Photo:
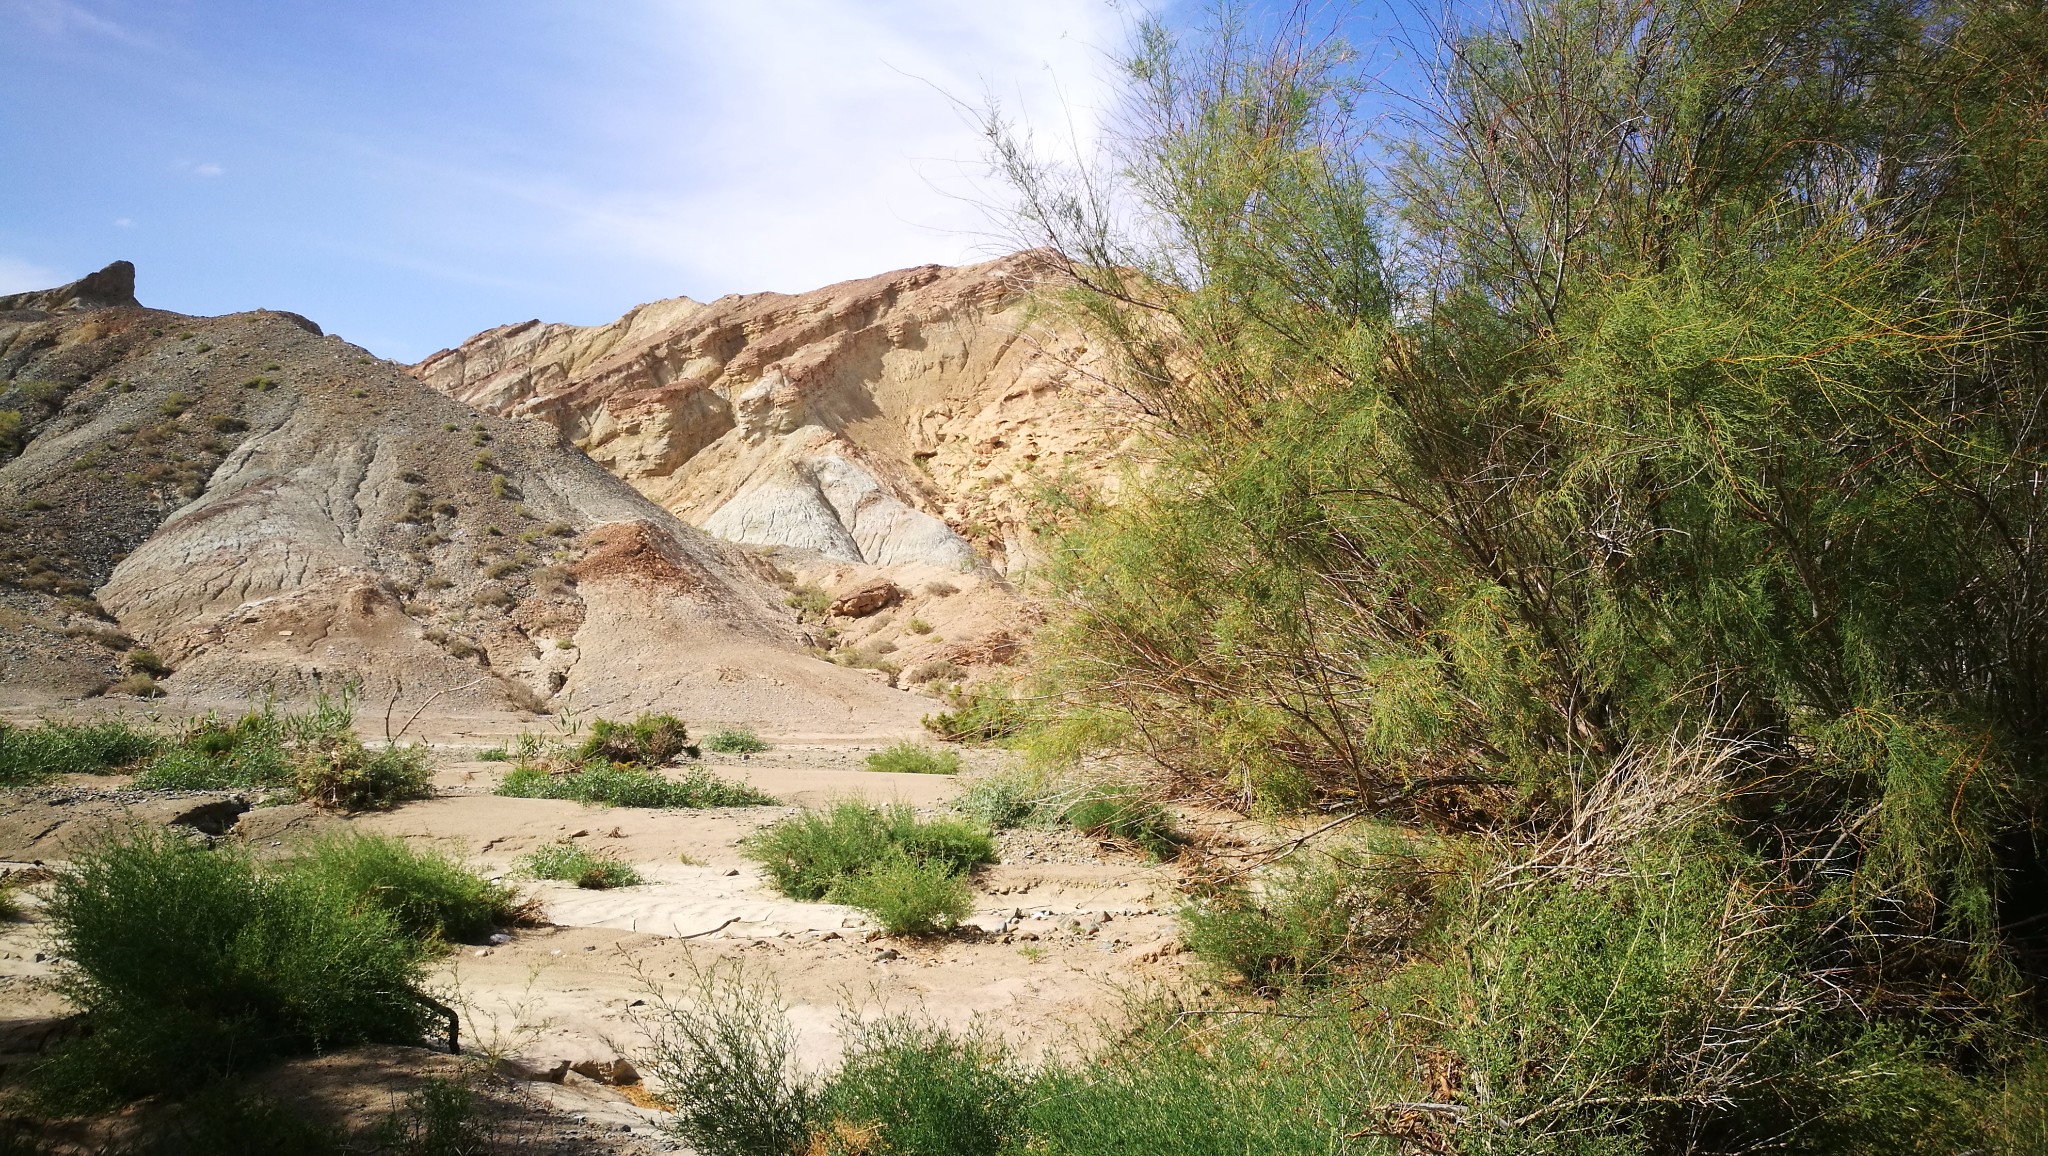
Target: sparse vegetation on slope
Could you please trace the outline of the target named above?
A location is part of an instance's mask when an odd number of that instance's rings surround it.
[[[553,740],[524,733],[505,753],[513,765],[496,791],[503,796],[564,799],[603,805],[654,808],[696,808],[773,805],[772,796],[696,766],[671,779],[658,768],[698,755],[682,722],[669,715],[644,715],[631,723],[595,722],[589,735],[578,740],[573,730]]]

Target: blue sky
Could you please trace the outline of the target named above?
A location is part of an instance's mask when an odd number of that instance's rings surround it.
[[[135,261],[144,303],[201,315],[261,307],[295,310],[382,355],[410,361],[489,326],[528,318],[599,323],[644,300],[768,289],[794,291],[915,263],[975,260],[1001,249],[974,128],[947,96],[977,103],[990,91],[1041,127],[1090,139],[1106,97],[1107,59],[1124,41],[1124,14],[1107,0],[595,0],[578,3],[428,0],[0,0],[0,292],[59,284],[121,257]]]

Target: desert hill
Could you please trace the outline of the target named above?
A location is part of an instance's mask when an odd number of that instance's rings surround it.
[[[583,327],[530,321],[487,331],[412,368],[421,381],[484,412],[544,420],[656,503],[728,541],[812,551],[827,559],[887,569],[918,564],[964,572],[986,566],[1014,578],[1039,555],[1033,524],[1046,486],[1078,483],[1098,492],[1113,488],[1129,416],[1096,375],[1100,358],[1077,333],[1034,315],[1031,294],[1051,272],[1041,255],[1026,253],[968,267],[921,266],[794,295],[759,293],[725,296],[705,305],[682,297],[639,306],[611,324]]]
[[[92,694],[123,674],[138,644],[173,669],[162,689],[196,697],[242,698],[356,681],[370,697],[448,692],[447,702],[538,709],[563,702],[625,710],[661,705],[703,720],[861,720],[857,728],[914,729],[920,703],[875,678],[801,656],[802,635],[772,566],[679,521],[535,422],[508,421],[449,397],[294,314],[262,310],[206,319],[146,308],[134,298],[134,267],[121,261],[70,286],[0,298],[0,679],[18,694]]]

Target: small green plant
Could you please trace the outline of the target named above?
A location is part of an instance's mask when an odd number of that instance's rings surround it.
[[[878,916],[893,933],[925,934],[951,927],[966,915],[968,896],[965,875],[997,858],[988,831],[959,820],[920,820],[909,806],[880,807],[849,799],[822,811],[808,810],[759,830],[744,843],[744,853],[762,865],[782,893],[806,901],[828,900],[858,906]]]
[[[800,583],[793,586],[785,601],[788,606],[796,611],[799,621],[821,621],[827,617],[831,603],[831,596],[820,587],[807,583]]]
[[[921,724],[936,736],[947,741],[976,744],[1003,743],[1021,734],[1031,721],[1027,705],[1014,697],[1008,688],[989,682],[964,691],[955,690],[946,697],[952,709],[924,717]]]
[[[161,679],[172,673],[171,668],[152,650],[145,648],[137,648],[128,652],[125,658],[126,665],[132,673],[145,675],[155,679]]]
[[[1135,786],[1111,783],[1089,785],[1065,808],[1064,819],[1076,829],[1099,838],[1135,844],[1158,859],[1169,859],[1179,852],[1180,841],[1170,817],[1161,806],[1148,798]]]
[[[708,1156],[783,1156],[806,1151],[819,1104],[814,1084],[795,1067],[796,1037],[777,994],[766,984],[753,981],[734,965],[714,964],[695,973],[692,992],[679,1000],[657,990],[649,994],[647,1011],[638,1018],[649,1040],[645,1068],[667,1092],[674,1112],[668,1129],[690,1150]]]
[[[935,750],[917,743],[906,741],[868,755],[865,760],[866,769],[881,772],[949,775],[958,773],[961,768],[961,758],[956,752]]]
[[[630,723],[601,720],[594,721],[589,734],[573,756],[578,761],[600,759],[616,764],[656,767],[672,765],[686,757],[697,758],[700,750],[690,743],[687,729],[681,720],[666,714],[643,714]]]
[[[405,934],[418,941],[479,942],[495,930],[526,921],[531,909],[511,887],[488,881],[445,852],[419,848],[393,837],[346,833],[318,840],[287,861],[286,870],[307,876],[385,911]]]
[[[10,874],[0,874],[0,921],[18,921],[23,917],[24,911],[19,894],[19,885]]]
[[[535,878],[571,882],[579,888],[601,890],[635,885],[642,880],[631,865],[619,860],[594,855],[572,843],[558,842],[538,848],[521,860],[521,870]]]
[[[1045,826],[1057,822],[1062,816],[1062,808],[1052,787],[1040,773],[1024,770],[1010,770],[982,776],[966,782],[950,805],[958,813],[993,830],[1000,830],[1024,826]]]
[[[508,762],[512,757],[507,747],[502,745],[480,750],[476,756],[479,761],[490,762]]]
[[[917,635],[929,635],[933,630],[932,625],[920,618],[913,617],[906,625],[906,629],[911,633]]]
[[[907,1156],[995,1156],[1021,1137],[1026,1086],[1024,1077],[999,1042],[980,1035],[956,1036],[932,1024],[904,1017],[890,1017],[871,1022],[850,1024],[847,1054],[823,1084],[815,1139],[835,1140],[855,1134],[874,1136],[879,1142],[872,1150]]]
[[[935,859],[918,860],[905,856],[891,856],[837,883],[830,892],[831,900],[862,909],[873,915],[889,935],[934,935],[955,927],[972,913],[971,891],[965,879],[948,863]]]
[[[717,732],[704,739],[704,748],[715,753],[730,754],[746,754],[761,753],[770,749],[770,745],[749,728],[736,728]]]
[[[556,773],[538,765],[519,766],[506,775],[495,793],[513,797],[561,799],[612,806],[690,809],[763,805],[774,805],[776,799],[745,784],[728,780],[696,768],[675,779],[641,767],[619,766],[600,760],[592,760]]]

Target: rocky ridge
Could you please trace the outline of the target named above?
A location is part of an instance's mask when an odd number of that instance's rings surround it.
[[[486,331],[411,368],[423,382],[481,411],[544,421],[653,501],[691,523],[729,541],[809,552],[831,562],[881,568],[920,566],[958,573],[984,568],[1015,578],[1042,554],[1036,528],[1048,486],[1078,486],[1100,495],[1114,490],[1130,417],[1096,375],[1100,356],[1074,331],[1036,316],[1031,295],[1051,274],[1042,256],[1026,253],[968,267],[921,266],[795,295],[760,293],[725,296],[707,304],[681,297],[639,306],[611,324],[583,327],[530,321]]]

